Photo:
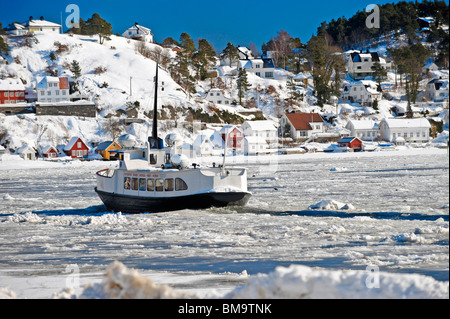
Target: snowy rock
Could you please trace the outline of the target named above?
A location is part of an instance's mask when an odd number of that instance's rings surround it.
[[[323,200],[319,202],[309,206],[309,209],[316,210],[332,210],[330,211],[337,210],[354,210],[355,208],[352,204],[348,203],[344,203],[333,200]]]

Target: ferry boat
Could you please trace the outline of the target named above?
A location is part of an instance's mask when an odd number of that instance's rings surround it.
[[[213,163],[211,167],[203,167],[190,162],[187,156],[176,152],[176,140],[169,134],[165,139],[167,146],[166,148],[162,139],[158,137],[157,122],[158,63],[156,68],[152,136],[148,138],[145,148],[136,148],[134,140],[125,135],[121,137],[119,143],[125,146],[118,169],[106,169],[96,172],[97,185],[95,191],[107,208],[113,211],[126,213],[163,212],[184,209],[199,209],[213,207],[222,207],[230,205],[245,206],[252,194],[247,190],[247,169],[242,167],[225,167],[225,153],[222,166]]]

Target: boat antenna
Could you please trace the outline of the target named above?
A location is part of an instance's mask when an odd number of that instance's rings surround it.
[[[149,137],[149,143],[151,148],[154,149],[162,149],[164,148],[162,139],[158,137],[157,126],[157,110],[158,88],[158,73],[159,67],[158,58],[157,56],[156,63],[156,73],[154,79],[155,84],[154,93],[154,101],[153,118],[152,133],[152,137]]]

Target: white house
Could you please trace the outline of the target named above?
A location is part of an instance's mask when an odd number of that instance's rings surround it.
[[[429,122],[426,118],[414,118],[390,119],[384,118],[379,125],[381,138],[385,141],[394,142],[398,139],[403,139],[407,142],[429,142],[429,133],[431,126]]]
[[[199,134],[196,138],[193,143],[193,149],[196,155],[199,156],[212,155],[213,153],[214,145],[211,141],[210,137],[206,134]]]
[[[304,87],[307,87],[308,85],[313,83],[313,79],[312,75],[308,72],[301,72],[299,73],[293,77],[293,79],[294,83]]]
[[[349,120],[344,128],[350,131],[350,136],[358,137],[360,140],[367,141],[373,141],[378,139],[379,130],[379,126],[375,121],[371,120]]]
[[[434,62],[430,61],[429,63],[425,64],[423,68],[422,69],[422,73],[424,74],[428,74],[430,72],[434,71],[438,71],[439,69],[439,68]]]
[[[238,65],[238,69],[244,69],[248,72],[253,73],[260,77],[265,78],[274,78],[274,73],[275,67],[272,58],[258,58],[256,59],[243,59],[239,60]]]
[[[205,98],[207,101],[216,104],[220,104],[229,105],[231,104],[233,100],[231,98],[227,97],[224,95],[222,90],[217,88],[213,88],[209,90]]]
[[[140,25],[136,22],[136,23],[125,31],[122,35],[124,37],[131,39],[140,40],[146,42],[152,43],[153,41],[153,35],[150,29],[142,26]]]
[[[311,137],[315,134],[324,133],[324,122],[321,116],[317,113],[287,113],[282,116],[281,121],[281,130],[285,133],[289,133],[292,139],[306,139]]]
[[[346,102],[359,103],[363,105],[367,105],[372,106],[375,100],[380,101],[382,98],[382,94],[381,90],[375,82],[366,80],[362,80],[355,82],[345,84],[344,89],[342,93],[342,100]]]
[[[449,81],[447,78],[446,80],[440,79],[434,79],[430,81],[429,81],[427,85],[425,93],[425,97],[436,102],[442,102],[446,100],[448,101],[449,99]]]
[[[16,153],[22,158],[25,160],[35,160],[36,158],[36,150],[32,147],[28,145],[25,145],[17,149]]]
[[[351,52],[347,61],[346,67],[349,74],[353,79],[361,79],[367,76],[372,76],[374,71],[372,68],[377,61],[383,68],[388,69],[389,65],[384,58],[380,57],[377,52],[369,52],[363,53],[356,51]]]
[[[37,87],[36,85],[37,93],[37,98],[38,102],[50,103],[53,102],[66,102],[70,101],[69,92],[69,81],[68,77],[57,77],[45,76],[37,79]]]
[[[278,129],[277,128],[276,123],[270,120],[258,120],[256,121],[245,121],[241,126],[241,128],[245,137],[253,136],[254,137],[260,137],[264,139],[267,143],[273,143],[277,141],[277,133]]]
[[[259,136],[245,136],[244,139],[244,154],[247,155],[258,155],[265,154],[267,150],[268,146],[268,145],[265,139]]]
[[[21,24],[17,23],[13,23],[12,25],[6,28],[6,32],[10,35],[15,36],[23,36],[28,34],[29,33],[28,28]]]

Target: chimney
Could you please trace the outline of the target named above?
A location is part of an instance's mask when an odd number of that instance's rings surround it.
[[[42,17],[41,15],[40,20],[43,21],[44,19],[43,15]]]

